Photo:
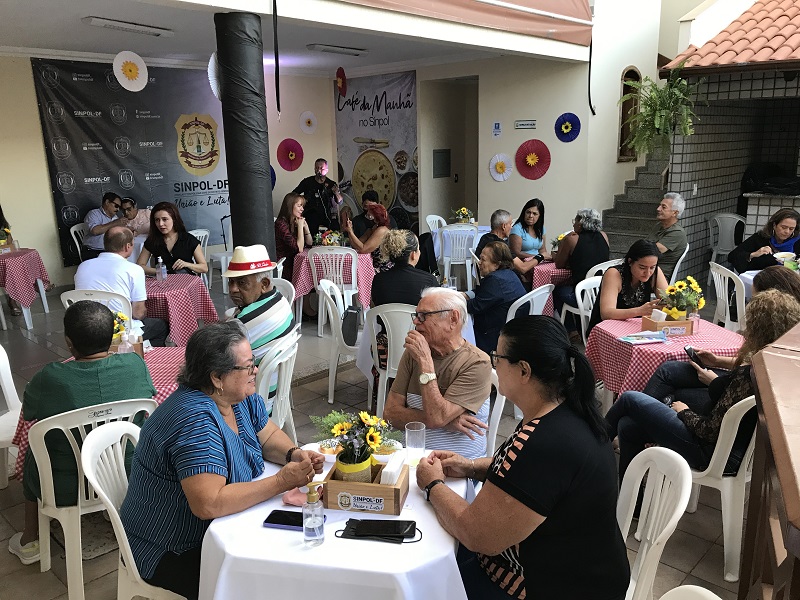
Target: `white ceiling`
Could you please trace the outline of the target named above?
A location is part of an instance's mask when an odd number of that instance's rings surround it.
[[[10,54],[107,58],[122,50],[131,50],[148,59],[153,64],[176,61],[205,65],[216,46],[213,10],[193,5],[192,10],[128,0],[0,0],[0,54]],[[373,72],[395,65],[409,67],[499,56],[499,52],[477,50],[466,44],[447,44],[428,40],[377,34],[369,31],[328,27],[324,24],[307,21],[299,22],[279,18],[280,66],[290,72],[332,76],[338,66],[342,66],[353,74]],[[175,37],[159,38],[89,26],[80,20],[88,15],[172,29]],[[356,57],[308,51],[306,44],[317,43],[368,49],[366,56]],[[265,58],[270,60],[273,54],[272,17],[266,14],[262,19]]]

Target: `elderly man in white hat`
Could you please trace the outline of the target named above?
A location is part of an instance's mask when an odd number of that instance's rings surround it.
[[[223,276],[228,278],[229,296],[237,307],[233,315],[245,325],[257,366],[274,342],[291,331],[294,325],[293,312],[289,303],[272,284],[269,274],[276,266],[271,260],[264,245],[238,246],[234,249],[231,261]]]

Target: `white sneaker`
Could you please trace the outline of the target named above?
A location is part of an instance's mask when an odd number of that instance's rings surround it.
[[[40,559],[40,552],[39,541],[35,540],[23,546],[21,540],[23,533],[19,532],[10,538],[8,548],[9,552],[17,556],[24,565],[29,565],[39,561]]]

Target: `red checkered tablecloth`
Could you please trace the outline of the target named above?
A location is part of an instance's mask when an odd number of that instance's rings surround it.
[[[155,399],[159,405],[173,392],[177,389],[177,375],[184,362],[185,347],[162,347],[152,349],[145,355],[144,359],[147,366],[157,392]],[[12,442],[19,449],[15,467],[14,477],[21,479],[24,460],[28,447],[28,433],[31,427],[35,424],[37,420],[25,421],[21,412],[20,417]]]
[[[536,266],[533,271],[533,277],[532,290],[545,285],[549,284],[558,285],[567,282],[571,276],[571,270],[557,268],[554,262],[547,262]],[[547,299],[542,315],[554,316],[554,306],[552,293]]]
[[[35,249],[19,249],[21,250],[0,254],[0,287],[5,288],[7,295],[25,307],[31,307],[37,296],[36,287],[36,280],[40,278],[46,287],[50,284],[49,277],[39,254]]]
[[[627,391],[642,391],[657,368],[664,362],[678,360],[689,361],[684,349],[687,345],[712,352],[716,355],[730,357],[736,355],[743,342],[742,336],[704,320],[700,322],[699,332],[689,336],[676,336],[668,338],[668,342],[640,345],[633,345],[619,340],[618,337],[641,331],[641,318],[624,320],[607,320],[600,323],[593,328],[587,343],[586,354],[594,370],[596,377],[604,382],[606,388],[616,393]]]
[[[170,338],[179,346],[185,346],[190,336],[197,328],[197,320],[202,320],[206,323],[219,321],[215,307],[205,286],[199,276],[184,274],[170,274],[164,282],[149,277],[146,281],[146,288],[147,298],[146,305],[148,317],[160,318],[168,321],[170,328]]]
[[[371,254],[358,254],[357,279],[359,304],[366,309],[370,306],[372,284],[375,273]],[[308,258],[308,254],[305,250],[295,256],[292,282],[296,291],[296,297],[305,296],[314,289],[311,268]],[[350,275],[351,261],[350,257],[345,257],[344,272],[344,284],[351,284]],[[318,279],[323,278],[324,274],[321,264],[316,264]]]

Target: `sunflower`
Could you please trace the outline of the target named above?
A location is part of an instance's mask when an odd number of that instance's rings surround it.
[[[365,437],[367,444],[374,450],[380,447],[382,443],[382,439],[380,433],[371,426]]]
[[[705,304],[705,299],[702,297],[700,297],[698,301],[698,309],[700,309],[704,308]]]
[[[572,126],[570,122],[564,122],[561,127],[562,133],[567,134],[571,132],[572,128]]]
[[[504,161],[498,161],[495,165],[495,171],[499,174],[504,174],[506,170],[506,166]]]
[[[698,294],[702,292],[702,290],[700,286],[695,282],[693,283],[691,283],[690,286],[691,290],[692,290]]]
[[[689,275],[689,276],[686,277],[686,280],[691,284],[697,284],[697,283],[696,279]]]
[[[684,281],[678,281],[675,285],[676,290],[681,291],[685,290],[688,287],[686,282]]]
[[[293,161],[296,157],[296,153],[293,151],[289,151],[288,156],[289,160]]]
[[[130,81],[135,81],[139,76],[139,69],[137,65],[133,62],[129,61],[124,61],[121,67],[121,70],[124,76]]]
[[[536,153],[530,153],[526,156],[525,160],[527,165],[531,167],[535,166],[539,161],[539,158]]]
[[[340,422],[333,427],[331,431],[334,436],[338,437],[344,435],[349,431],[353,424],[349,422]]]
[[[359,412],[359,416],[362,422],[366,425],[370,425],[371,423],[371,417],[368,412],[364,411],[360,411],[362,412]]]
[[[668,295],[672,295],[676,293],[676,286],[672,285],[670,285],[666,290],[666,294]]]

